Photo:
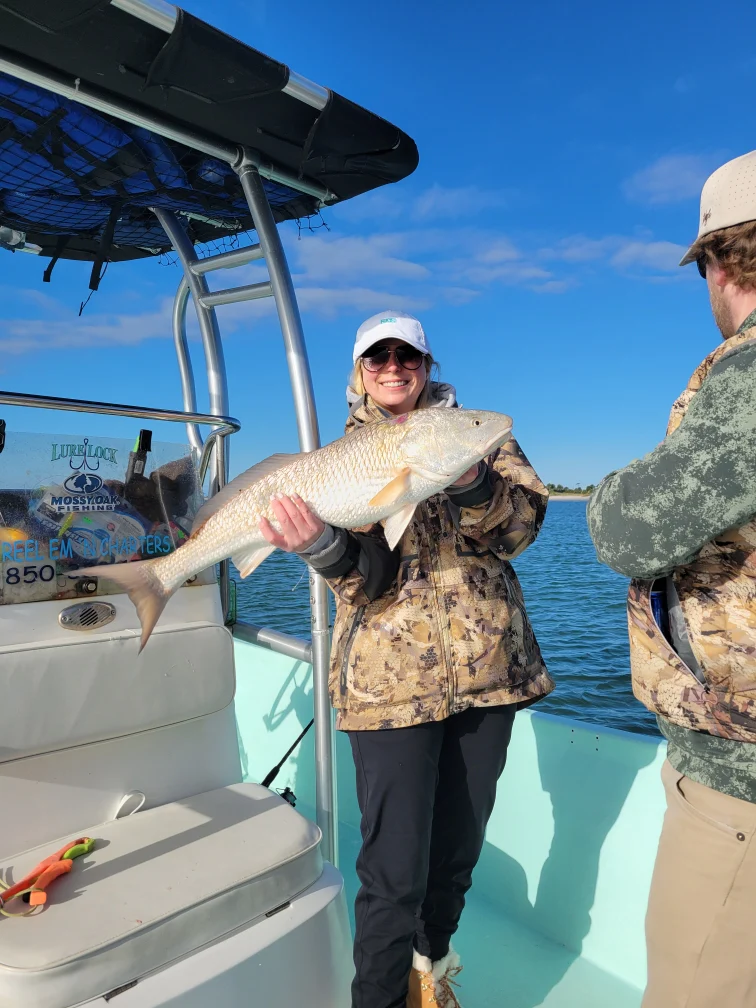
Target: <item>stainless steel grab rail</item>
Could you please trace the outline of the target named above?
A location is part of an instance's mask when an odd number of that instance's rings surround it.
[[[190,422],[217,425],[216,436],[225,437],[238,431],[242,425],[237,419],[228,416],[194,413],[155,408],[134,406],[29,394],[8,392],[0,390],[0,404],[15,406],[100,414],[185,423]]]
[[[305,639],[242,621],[236,621],[231,628],[234,637],[244,642],[256,645],[304,662],[308,664],[312,664],[312,647],[311,642]]]
[[[199,462],[199,475],[201,485],[204,481],[213,448],[224,438],[240,429],[241,425],[239,421],[231,417],[107,403],[83,400],[73,400],[64,398],[0,391],[0,404],[16,406],[101,414],[184,423],[188,425],[204,423],[214,425],[214,429],[204,443]]]

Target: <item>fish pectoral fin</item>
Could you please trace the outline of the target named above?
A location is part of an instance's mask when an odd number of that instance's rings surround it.
[[[393,550],[401,539],[416,510],[416,504],[411,502],[404,506],[398,511],[385,520],[384,525],[384,531],[389,548]]]
[[[264,546],[255,546],[238,552],[232,555],[231,560],[237,568],[242,579],[246,578],[249,575],[269,556],[275,551],[276,547],[268,544]]]
[[[420,477],[429,481],[437,483],[441,486],[446,486],[445,481],[452,478],[451,474],[435,472],[424,468],[414,463],[410,463],[409,466],[410,471]]]
[[[411,471],[407,466],[400,470],[397,476],[382,488],[369,502],[369,506],[374,507],[378,507],[389,506],[394,503],[405,493],[409,490],[409,483]]]

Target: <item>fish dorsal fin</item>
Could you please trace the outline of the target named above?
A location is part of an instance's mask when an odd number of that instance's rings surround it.
[[[416,504],[413,502],[409,502],[398,511],[385,520],[384,525],[384,531],[389,547],[392,551],[401,539],[416,510]]]
[[[275,551],[276,547],[266,543],[264,546],[256,545],[233,554],[231,558],[238,570],[240,575],[243,579],[253,572],[263,561]]]
[[[376,494],[369,502],[369,506],[374,507],[388,507],[401,497],[409,488],[409,483],[411,472],[409,468],[405,467],[399,470],[397,475]]]
[[[286,454],[280,453],[268,457],[237,476],[204,504],[197,513],[192,528],[192,534],[198,530],[209,518],[223,507],[239,493],[245,490],[266,476],[303,457],[301,453]]]

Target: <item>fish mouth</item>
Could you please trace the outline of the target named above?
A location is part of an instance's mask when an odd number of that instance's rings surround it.
[[[491,439],[486,445],[484,451],[484,455],[486,455],[496,448],[501,446],[509,437],[513,426],[510,424],[503,433],[500,433]]]

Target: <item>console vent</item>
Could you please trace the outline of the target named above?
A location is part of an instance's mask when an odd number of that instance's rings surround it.
[[[62,610],[58,618],[61,626],[66,629],[80,631],[97,629],[109,623],[115,618],[116,610],[112,604],[98,601],[87,601],[70,606]]]

